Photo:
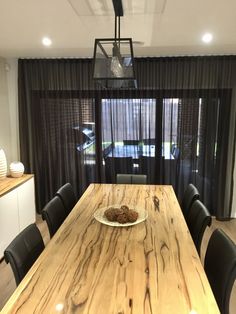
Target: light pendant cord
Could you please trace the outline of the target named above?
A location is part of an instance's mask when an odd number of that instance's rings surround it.
[[[115,14],[115,42],[117,39],[117,17]]]

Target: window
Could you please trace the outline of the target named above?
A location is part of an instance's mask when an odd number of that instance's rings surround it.
[[[155,138],[156,105],[156,99],[102,99],[102,119],[103,141],[105,143],[113,143],[122,144],[123,140],[136,140],[143,141],[143,139]]]

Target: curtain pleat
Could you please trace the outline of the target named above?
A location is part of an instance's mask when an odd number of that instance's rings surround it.
[[[214,56],[210,57],[189,57],[135,58],[135,70],[137,74],[138,89],[104,89],[92,80],[92,59],[19,59],[18,67],[20,146],[21,158],[27,172],[35,173],[37,209],[39,213],[45,204],[52,198],[58,188],[66,182],[70,181],[79,197],[91,182],[115,182],[117,173],[147,174],[148,184],[172,184],[180,201],[187,186],[191,181],[199,189],[202,200],[214,216],[220,219],[228,219],[231,213],[235,140],[235,118],[236,56]]]

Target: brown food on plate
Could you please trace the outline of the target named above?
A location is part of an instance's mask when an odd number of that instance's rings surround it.
[[[129,207],[126,205],[122,205],[121,208],[126,214],[129,210]]]
[[[124,214],[119,214],[117,217],[117,222],[121,223],[122,224],[127,223],[129,221],[126,213],[122,213]]]
[[[129,210],[127,214],[128,220],[130,222],[135,222],[137,220],[138,216],[138,212],[137,212],[133,210]]]
[[[138,216],[138,212],[137,212],[134,210],[128,209],[130,208],[126,205],[122,205],[120,208],[112,207],[108,208],[104,213],[105,217],[110,221],[116,221],[122,224],[129,222],[133,223],[134,222],[137,220]]]
[[[118,216],[118,215],[123,214],[123,210],[120,208],[114,208],[114,213],[116,217],[116,221]]]
[[[112,208],[107,209],[104,213],[105,217],[110,221],[116,221],[116,217],[117,217],[115,213],[114,208],[110,207]]]
[[[111,207],[107,209],[104,213],[105,217],[110,221],[117,221],[117,217],[118,215],[123,213],[123,211],[119,208]]]

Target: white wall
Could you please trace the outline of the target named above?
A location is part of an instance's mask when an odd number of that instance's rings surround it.
[[[2,58],[0,58],[0,146],[5,152],[7,158],[8,164],[9,166],[9,158],[11,159],[12,154],[11,149],[11,134],[10,119],[9,104],[8,93],[7,78],[5,64],[6,64],[6,60]]]
[[[18,159],[18,147],[17,114],[17,65],[17,60],[7,60],[3,58],[0,58],[0,147],[4,149],[6,155],[8,166],[9,167],[10,162]],[[12,67],[10,66],[12,62]]]
[[[17,59],[8,59],[6,60],[7,64],[7,77],[8,91],[9,109],[10,115],[11,137],[11,150],[12,156],[11,154],[12,160],[10,161],[19,160],[20,160],[19,138],[19,134],[18,111],[18,86],[17,82],[18,74],[18,64]]]

